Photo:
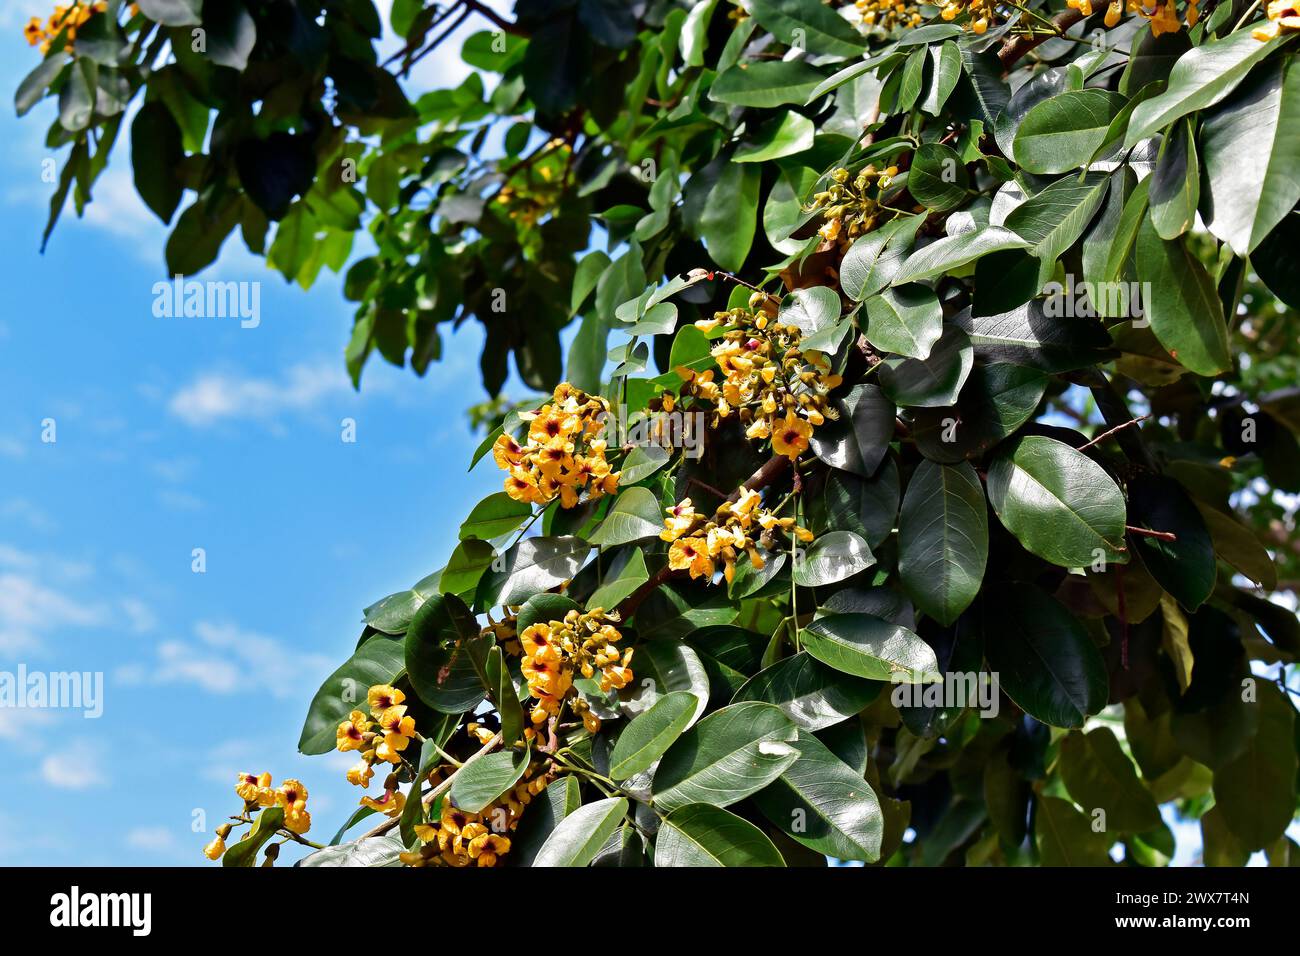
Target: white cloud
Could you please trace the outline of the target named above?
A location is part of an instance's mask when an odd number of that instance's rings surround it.
[[[250,419],[272,420],[286,411],[306,412],[331,396],[347,393],[352,389],[343,364],[338,358],[310,364],[301,363],[290,368],[281,379],[261,378],[226,372],[204,373],[174,394],[169,403],[171,413],[190,425],[197,427],[208,426],[223,420]]]
[[[128,846],[134,849],[156,853],[169,853],[177,848],[177,842],[174,833],[164,826],[136,826],[126,833],[125,841]]]
[[[65,749],[46,755],[40,764],[39,771],[41,779],[51,786],[61,789],[81,790],[103,785],[108,782],[100,765],[100,752],[85,742],[78,742]]]
[[[77,600],[43,585],[30,576],[17,573],[0,573],[0,653],[16,654],[39,648],[41,635],[64,626],[89,626],[101,623],[103,618],[102,609]]]
[[[197,641],[168,640],[158,645],[156,662],[148,665],[130,665],[119,669],[115,676],[123,683],[191,684],[216,695],[249,692],[266,693],[279,698],[292,698],[303,690],[306,681],[314,681],[329,664],[324,656],[299,653],[271,637],[240,629],[232,624],[199,621],[194,628]]]
[[[151,630],[157,625],[157,620],[151,608],[142,601],[136,598],[128,597],[120,600],[120,605],[130,622],[131,628],[137,633],[143,633]]]

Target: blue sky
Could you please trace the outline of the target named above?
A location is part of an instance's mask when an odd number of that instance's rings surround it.
[[[335,276],[326,272],[310,292],[288,285],[231,238],[218,265],[200,278],[261,282],[261,325],[243,330],[236,319],[154,318],[152,286],[166,276],[161,253],[166,232],[134,194],[125,135],[83,221],[67,209],[44,256],[37,253],[51,187],[40,180],[44,134],[54,115],[49,102],[19,122],[8,104],[0,112],[0,232],[5,299],[0,308],[0,670],[100,671],[105,681],[103,717],[88,720],[75,710],[1,710],[0,864],[197,864],[207,836],[190,830],[195,809],[206,812],[209,830],[240,805],[231,788],[240,769],[297,777],[309,787],[314,837],[325,843],[354,807],[359,792],[343,782],[344,755],[302,758],[295,747],[309,696],[357,641],[361,607],[440,568],[453,547],[460,518],[499,483],[493,470],[464,471],[480,437],[471,433],[463,409],[484,397],[476,367],[482,338],[475,323],[444,339],[445,357],[423,380],[373,359],[356,394],[341,360],[353,319]],[[0,85],[9,92],[38,60],[18,32],[30,11],[25,3],[0,1]],[[421,87],[459,78],[458,42],[422,64]],[[207,573],[191,572],[193,548],[206,549]],[[356,443],[341,441],[341,420],[356,419]],[[41,442],[44,419],[55,419],[56,442]]]

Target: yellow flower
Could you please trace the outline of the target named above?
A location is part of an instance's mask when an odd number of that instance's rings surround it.
[[[511,435],[502,433],[493,445],[493,458],[500,469],[508,471],[511,467],[521,464],[525,457],[525,450]]]
[[[390,816],[396,816],[400,815],[405,805],[405,797],[399,790],[386,790],[381,799],[377,800],[367,795],[361,798],[360,805],[367,807]]]
[[[429,824],[417,824],[412,828],[418,839],[425,843],[432,843],[436,842],[438,833],[438,828]]]
[[[772,436],[773,450],[778,454],[784,455],[793,460],[808,449],[812,426],[795,415],[793,411],[787,411],[785,418],[776,422]]]
[[[40,17],[32,17],[23,30],[24,35],[30,45],[35,46],[46,36],[43,27]]]
[[[205,846],[203,852],[207,859],[214,861],[220,858],[224,853],[226,849],[226,845],[223,839],[217,835],[210,843]]]
[[[555,663],[559,661],[561,656],[559,648],[553,643],[551,636],[551,629],[548,624],[536,623],[525,629],[520,636],[520,641],[525,655],[535,660],[545,661]]]
[[[309,812],[304,809],[293,813],[286,812],[285,817],[285,825],[291,832],[301,835],[309,831],[311,826],[311,816]]]
[[[468,854],[481,867],[490,867],[495,865],[499,857],[509,852],[511,844],[509,839],[489,831],[478,835],[469,841]]]
[[[374,771],[370,764],[363,760],[348,770],[346,776],[347,781],[351,784],[364,788],[368,788],[370,781],[374,775]]]
[[[266,794],[274,792],[269,789],[273,778],[269,772],[258,775],[249,773],[240,773],[237,777],[236,794],[247,802],[256,803],[265,806]],[[273,796],[270,801],[274,803]]]
[[[304,812],[308,795],[307,789],[298,780],[290,779],[284,781],[275,792],[275,801],[277,805],[285,809],[286,819],[292,814]]]
[[[370,725],[362,711],[356,710],[351,712],[349,720],[342,722],[339,726],[336,733],[337,749],[344,752],[364,749],[366,745],[364,735]]]
[[[691,578],[711,578],[714,572],[714,564],[708,553],[705,539],[697,537],[678,539],[671,545],[669,553],[669,565],[672,570],[689,569]]]
[[[659,534],[662,540],[672,542],[683,536],[700,517],[695,511],[690,498],[686,498],[672,508],[667,510],[668,517],[665,522],[665,529]]]
[[[391,707],[402,704],[405,699],[403,692],[389,685],[376,685],[369,688],[367,700],[372,716],[378,718]]]

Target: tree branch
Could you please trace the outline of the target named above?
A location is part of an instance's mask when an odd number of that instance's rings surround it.
[[[1008,69],[1031,50],[1045,41],[1054,38],[1051,34],[1038,35],[1028,34],[1017,36],[1004,42],[998,53],[998,57],[1004,69]],[[1076,9],[1068,9],[1054,16],[1050,22],[1059,35],[1063,35],[1066,31],[1084,18],[1082,13]]]
[[[429,791],[423,798],[426,807],[431,805],[437,797],[450,789],[456,775],[489,753],[502,743],[501,733],[496,733],[481,749],[471,756],[457,769]],[[383,835],[400,823],[400,815],[389,818],[359,838],[362,840]],[[414,784],[418,794],[419,780]],[[413,799],[420,799],[419,795],[414,795]]]

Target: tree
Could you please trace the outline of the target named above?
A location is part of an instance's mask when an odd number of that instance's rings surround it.
[[[368,0],[155,0],[73,7],[70,21],[28,27],[49,49],[16,95],[19,112],[57,96],[51,143],[69,146],[49,228],[69,195],[83,209],[133,101],[132,158],[140,196],[173,230],[165,252],[169,273],[202,271],[233,231],[292,282],[346,267],[345,294],[359,306],[346,359],[356,382],[370,353],[425,374],[444,333],[472,317],[484,325],[483,386],[499,398],[510,356],[535,399],[490,405],[480,458],[503,469],[503,488],[473,509],[444,568],[368,607],[358,646],[311,701],[300,749],[359,751],[350,779],[368,794],[344,830],[380,813],[370,832],[307,857],[318,865],[819,865],[827,856],[870,863],[1167,864],[1175,842],[1160,807],[1201,822],[1206,862],[1240,864],[1256,849],[1284,862],[1296,805],[1296,713],[1285,678],[1300,649],[1300,622],[1273,594],[1295,592],[1300,390],[1296,388],[1300,171],[1300,72],[1291,41],[1300,17],[1291,2],[1139,3],[949,1],[942,9],[877,0],[837,6],[814,0],[519,0],[511,20],[475,1],[393,3],[392,26],[407,43],[384,63],[374,52],[382,24]],[[241,774],[243,839],[225,850],[226,826],[208,854],[242,866],[310,827],[303,785]],[[411,95],[399,81],[462,22],[483,22],[461,51],[474,73],[458,87]],[[375,251],[352,259],[353,237],[364,227]]]

